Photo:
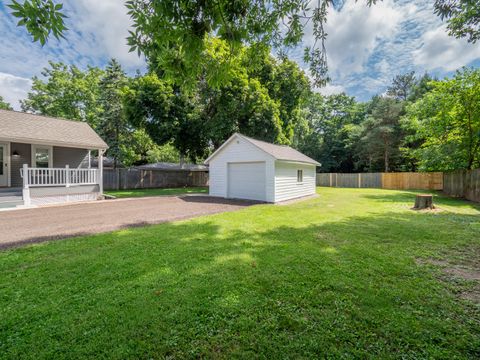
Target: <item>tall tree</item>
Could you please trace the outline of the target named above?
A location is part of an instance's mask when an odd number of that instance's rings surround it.
[[[280,143],[289,142],[283,132],[278,103],[271,99],[267,91],[257,79],[252,79],[242,75],[232,80],[229,85],[223,86],[217,89],[209,87],[206,83],[200,94],[202,106],[201,119],[206,132],[211,143],[216,147],[220,145],[235,132],[240,132],[248,136],[271,142]]]
[[[109,147],[107,154],[113,158],[114,168],[118,167],[118,162],[122,155],[121,142],[128,141],[129,134],[123,108],[122,97],[122,90],[127,84],[127,77],[120,64],[115,59],[111,59],[106,68],[104,74],[99,83],[99,104],[100,108],[98,130],[104,140],[108,143]]]
[[[404,105],[396,99],[385,97],[377,97],[373,99],[369,109],[367,110],[370,114],[362,124],[361,136],[357,145],[358,149],[357,156],[360,164],[363,163],[367,171],[380,170],[388,172],[395,168],[394,160],[398,160],[399,154],[399,145],[401,141],[401,134],[400,119],[404,110]]]
[[[451,170],[460,168],[471,169],[480,166],[480,70],[465,68],[456,73],[452,79],[431,82],[432,90],[424,95],[422,99],[409,106],[403,126],[410,131],[412,140],[420,140],[422,145],[415,153],[419,162],[420,170]]]
[[[433,86],[432,88],[431,82],[438,79],[432,77],[432,76],[427,73],[424,73],[424,75],[417,79],[414,85],[411,89],[409,94],[408,101],[413,102],[414,102],[421,98],[423,95],[432,90]]]
[[[393,79],[392,84],[387,90],[387,94],[399,100],[406,101],[409,97],[416,83],[415,71],[410,72],[405,74],[398,75]]]
[[[209,147],[205,135],[205,128],[201,122],[195,101],[192,97],[181,92],[168,82],[160,79],[154,72],[134,79],[124,91],[124,105],[127,118],[134,127],[144,130],[157,145],[163,145],[169,143],[173,144],[180,154],[182,159],[187,157],[194,161],[205,156]]]
[[[295,144],[298,148],[317,160],[322,164],[320,170],[324,172],[351,172],[354,168],[353,157],[354,153],[350,143],[351,133],[354,129],[363,119],[363,110],[356,102],[354,98],[343,94],[332,95],[325,97],[317,93],[312,94],[303,111],[303,116],[307,118],[308,130],[305,131],[305,125],[299,122],[304,129],[302,130],[297,126],[297,131],[301,131],[305,133],[303,139],[300,139],[300,134],[297,134]]]
[[[282,130],[286,139],[289,143],[293,140],[295,128],[300,118],[301,109],[308,97],[311,90],[309,81],[306,75],[296,62],[292,61],[285,57],[276,60],[270,53],[269,49],[266,49],[264,56],[260,56],[252,61],[248,48],[245,56],[248,60],[243,62],[249,76],[258,79],[262,86],[267,89],[269,97],[279,104],[279,115],[282,126]]]
[[[7,110],[13,110],[13,109],[9,103],[4,101],[3,97],[1,95],[0,98],[0,109]]]
[[[68,66],[68,64],[49,62],[49,68],[45,68],[42,72],[43,79],[36,76],[32,78],[32,87],[25,100],[21,100],[21,106],[23,111],[28,111],[39,114],[69,119],[74,120],[85,121],[95,128],[97,127],[99,116],[101,109],[98,101],[100,90],[99,83],[103,75],[103,71],[95,67],[88,67],[84,72],[73,65]]]
[[[161,146],[157,145],[151,138],[144,129],[136,129],[131,132],[126,140],[121,142],[120,147],[122,164],[126,166],[135,166],[159,162],[178,162],[180,158],[180,154],[179,153],[172,144],[168,143]]]

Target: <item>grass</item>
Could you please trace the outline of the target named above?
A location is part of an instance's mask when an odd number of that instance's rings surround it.
[[[459,259],[479,252],[480,209],[470,203],[438,196],[434,200],[443,211],[432,213],[410,211],[414,196],[412,192],[320,188],[318,198],[283,206],[259,205],[236,212],[203,217],[192,220],[124,230],[112,233],[33,245],[0,253],[0,353],[4,359],[89,358],[134,359],[141,358],[352,358],[412,359],[417,358],[471,359],[480,357],[480,309],[457,295],[473,284],[466,281],[442,281],[439,268],[424,261],[431,259]]]
[[[145,197],[150,196],[181,195],[183,194],[202,193],[208,193],[208,187],[186,187],[182,188],[164,188],[142,189],[123,190],[113,191],[106,191],[105,194],[114,196],[118,198]]]

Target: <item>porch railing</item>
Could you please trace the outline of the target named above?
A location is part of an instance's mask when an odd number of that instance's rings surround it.
[[[98,169],[70,169],[68,166],[64,168],[31,168],[24,166],[21,170],[21,175],[23,179],[23,186],[25,190],[31,187],[62,186],[66,187],[84,185],[91,185],[99,183],[99,173]]]

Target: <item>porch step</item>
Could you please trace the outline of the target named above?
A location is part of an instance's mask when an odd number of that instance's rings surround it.
[[[0,209],[13,208],[24,205],[24,203],[22,199],[18,200],[6,201],[0,201]]]
[[[20,196],[21,198],[22,194],[22,190],[17,188],[8,188],[6,189],[0,189],[0,201],[3,197]]]
[[[0,209],[13,208],[17,207],[18,206],[24,205],[23,196],[22,197],[22,192],[20,189],[16,188],[11,188],[7,189],[0,189]]]

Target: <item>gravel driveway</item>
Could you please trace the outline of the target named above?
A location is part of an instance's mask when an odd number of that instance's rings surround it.
[[[83,203],[0,212],[0,249],[34,242],[107,232],[124,228],[165,222],[195,217],[203,215],[237,210],[253,204],[252,202],[237,200],[228,200],[214,197],[192,195],[188,196],[155,197],[109,200],[95,202]]]

